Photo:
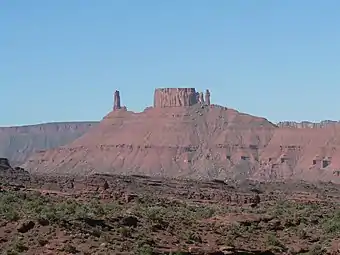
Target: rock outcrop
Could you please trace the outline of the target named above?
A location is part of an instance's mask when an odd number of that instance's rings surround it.
[[[116,90],[114,94],[114,105],[113,110],[117,110],[122,108],[121,107],[120,94],[118,90]]]
[[[2,170],[6,169],[11,168],[9,161],[7,158],[0,158],[0,169]]]
[[[340,126],[330,126],[323,128],[277,128],[274,133],[270,141],[266,147],[261,153],[260,171],[259,172],[262,176],[271,179],[283,179],[296,178],[311,181],[317,181],[319,180],[340,182],[339,176],[340,162]]]
[[[276,126],[265,119],[241,113],[235,110],[219,106],[205,107],[192,100],[196,95],[195,89],[164,89],[155,91],[155,107],[147,108],[144,112],[138,113],[127,111],[113,111],[103,118],[100,124],[78,139],[66,146],[42,152],[29,159],[24,166],[32,172],[68,173],[81,174],[103,173],[128,174],[142,174],[167,177],[211,178],[224,178],[228,176],[239,179],[253,171],[254,166],[258,165],[260,153],[270,141]]]
[[[291,128],[324,128],[330,126],[340,125],[340,121],[325,120],[320,122],[316,122],[302,121],[303,122],[285,121],[277,123],[278,127],[286,128],[284,127]]]
[[[200,104],[204,104],[204,97],[203,92],[199,92],[198,96],[199,94],[198,99],[200,100],[198,100]]]
[[[0,127],[0,157],[8,158],[11,164],[15,166],[23,164],[27,159],[30,156],[37,151],[53,148],[65,145],[73,141],[81,136],[88,131],[91,127],[96,125],[98,122],[71,122],[67,123],[48,123],[44,124],[23,126],[7,127]]]
[[[210,92],[207,88],[205,95],[205,102],[208,106],[209,105],[211,104],[210,99]]]
[[[156,89],[154,95],[154,107],[156,108],[173,107],[179,107],[192,106],[198,103],[195,88],[165,88],[161,89]]]
[[[224,179],[231,178],[241,180],[248,178],[260,180],[279,180],[296,179],[332,181],[340,183],[340,125],[329,124],[320,128],[311,128],[307,125],[294,128],[284,125],[276,125],[263,118],[249,115],[238,111],[213,104],[207,107],[210,102],[210,92],[206,90],[205,103],[201,104],[196,90],[191,88],[183,89],[159,89],[155,90],[154,107],[150,107],[140,113],[135,113],[128,111],[113,111],[103,118],[101,122],[87,133],[66,146],[45,151],[36,154],[27,161],[24,167],[34,173],[49,173],[87,175],[96,173],[111,174],[131,174],[167,177],[176,177],[202,179]]]
[[[9,184],[13,182],[26,183],[30,180],[30,173],[19,167],[17,167],[13,168],[10,164],[8,159],[6,158],[0,158],[0,191],[1,189],[1,185],[4,184]]]

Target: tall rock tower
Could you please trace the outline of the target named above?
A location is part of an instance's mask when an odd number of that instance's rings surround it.
[[[114,94],[114,103],[113,110],[116,110],[121,109],[120,94],[118,90],[116,90]]]
[[[207,88],[206,90],[205,97],[205,102],[208,106],[209,105],[211,104],[210,99],[210,92]]]

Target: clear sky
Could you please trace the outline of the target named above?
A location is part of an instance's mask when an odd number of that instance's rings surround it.
[[[140,111],[153,103],[153,92],[156,87],[194,87],[199,90],[210,89],[212,102],[252,114],[265,117],[274,122],[282,120],[303,120],[318,121],[324,119],[340,119],[340,16],[340,0],[119,0],[60,0],[56,1],[36,0],[2,0],[0,6],[0,87],[1,103],[0,126],[28,124],[54,121],[99,120],[112,108],[112,93],[118,88],[121,92],[122,104],[135,111]]]

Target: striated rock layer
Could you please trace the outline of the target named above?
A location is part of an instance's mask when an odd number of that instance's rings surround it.
[[[191,106],[196,104],[197,102],[197,94],[195,88],[165,88],[161,89],[156,89],[154,95],[154,107],[158,108],[159,106],[160,108],[167,107],[176,107]]]
[[[93,126],[97,124],[97,122],[66,122],[64,123],[50,123],[35,125],[8,127],[0,127],[0,157],[8,158],[12,165],[19,165],[24,163],[31,155],[37,151],[58,147],[69,143],[78,138],[89,130]]]
[[[198,104],[188,107],[158,108],[149,108],[140,114],[127,111],[113,111],[104,118],[100,124],[72,143],[66,146],[41,152],[27,162],[24,167],[35,173],[66,173],[86,175],[96,173],[135,174],[143,174],[155,176],[172,177],[205,178],[224,178],[230,175],[241,178],[249,171],[249,162],[256,164],[259,158],[259,151],[267,145],[275,129],[275,125],[262,118],[240,113],[234,110],[218,106],[202,106]]]
[[[332,126],[340,125],[340,121],[325,120],[320,122],[315,123],[315,122],[304,121],[300,122],[288,121],[279,122],[277,125],[280,127],[295,128],[322,128]]]
[[[323,128],[277,128],[273,136],[267,146],[261,153],[261,162],[259,174],[266,175],[271,179],[282,179],[295,178],[313,181],[319,180],[340,182],[339,172],[340,166],[340,126],[330,126]]]
[[[228,178],[241,179],[249,178],[261,180],[274,180],[303,179],[311,181],[318,180],[340,182],[340,125],[329,125],[323,128],[293,128],[284,126],[280,127],[263,118],[241,113],[235,110],[215,105],[210,105],[210,92],[206,93],[206,102],[201,102],[195,89],[159,89],[155,91],[154,106],[140,113],[135,113],[128,111],[113,111],[103,118],[101,122],[87,133],[66,146],[40,152],[29,159],[23,167],[34,173],[45,173],[87,175],[96,173],[113,174],[132,174],[203,179],[224,179]]]

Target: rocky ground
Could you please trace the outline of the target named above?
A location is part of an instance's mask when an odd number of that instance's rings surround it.
[[[0,194],[0,251],[4,254],[228,254],[340,254],[340,198],[339,187],[331,184],[284,183],[224,182],[217,181],[205,182],[153,179],[140,176],[109,176],[97,175],[82,179],[67,177],[26,176],[14,178],[12,173],[12,178],[0,176],[2,186]]]

